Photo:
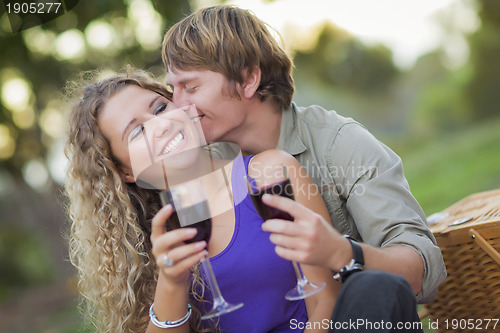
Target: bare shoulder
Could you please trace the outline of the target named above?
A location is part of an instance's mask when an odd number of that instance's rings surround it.
[[[294,157],[287,152],[275,149],[265,151],[254,156],[250,161],[249,168],[256,170],[265,168],[276,167],[281,168],[283,164],[288,167],[293,166],[297,167],[301,165]]]

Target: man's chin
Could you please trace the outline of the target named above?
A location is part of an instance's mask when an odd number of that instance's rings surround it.
[[[204,133],[205,139],[208,145],[209,144],[217,142],[220,142],[222,139],[222,137],[218,136],[214,136],[212,132],[212,131],[204,129]]]
[[[205,140],[207,144],[217,142],[217,138],[214,138],[212,131],[209,129],[205,123],[204,118],[206,117],[203,117],[200,121],[201,129]]]

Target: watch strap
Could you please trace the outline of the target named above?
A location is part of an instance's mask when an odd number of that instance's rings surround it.
[[[350,243],[352,248],[353,254],[353,258],[350,263],[341,269],[333,276],[335,280],[340,280],[344,283],[348,277],[354,273],[364,270],[364,257],[362,248],[360,244],[354,239],[348,235],[343,235]]]
[[[364,259],[363,251],[361,245],[353,238],[349,236],[343,236],[350,242],[353,252],[353,257],[354,261],[364,267],[365,264]]]

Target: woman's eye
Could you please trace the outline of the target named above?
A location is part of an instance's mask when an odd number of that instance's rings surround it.
[[[134,140],[140,136],[144,131],[144,126],[142,125],[135,127],[132,131],[129,136],[129,142],[130,142]]]
[[[167,107],[167,103],[162,103],[164,102],[160,103],[156,106],[156,107],[154,111],[154,115],[157,115],[164,112],[165,111]]]

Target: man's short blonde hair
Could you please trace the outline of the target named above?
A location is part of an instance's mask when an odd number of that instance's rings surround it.
[[[290,106],[294,90],[294,85],[292,75],[293,64],[290,58],[279,45],[271,33],[268,25],[249,11],[233,6],[226,6],[222,5],[201,9],[185,18],[170,28],[165,35],[162,48],[162,57],[167,71],[178,69],[183,70],[209,70],[223,74],[232,83],[243,83],[243,73],[245,69],[251,69],[257,66],[261,68],[261,81],[257,91],[263,101],[269,98],[275,101],[280,108],[285,109]]]

